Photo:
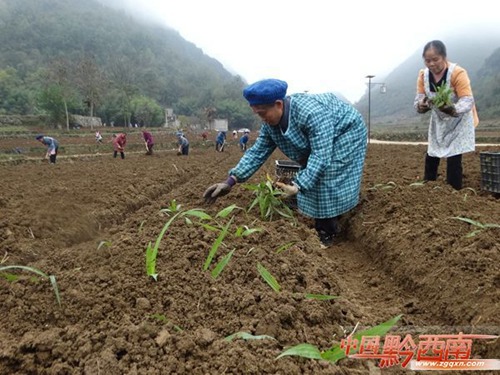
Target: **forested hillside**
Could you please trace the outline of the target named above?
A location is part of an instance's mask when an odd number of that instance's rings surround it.
[[[493,54],[488,58],[486,60],[482,68],[478,71],[477,78],[477,84],[478,90],[475,90],[475,97],[479,104],[481,110],[481,114],[486,117],[500,118],[500,48],[497,48]]]
[[[50,113],[54,122],[62,123],[66,107],[70,113],[101,116],[104,122],[120,124],[141,120],[157,126],[163,122],[164,108],[171,107],[178,115],[191,116],[201,121],[211,117],[229,118],[231,126],[250,127],[254,121],[254,117],[240,93],[245,84],[240,77],[232,75],[216,60],[204,54],[202,50],[182,38],[176,31],[139,21],[124,13],[107,7],[93,0],[0,0],[0,114],[31,114]]]
[[[441,39],[446,43],[448,54],[448,59],[467,69],[471,82],[477,106],[481,119],[485,119],[500,116],[500,33],[468,35],[464,36],[452,35],[448,38]],[[418,71],[425,67],[422,58],[422,47],[390,73],[387,77],[376,77],[374,81],[385,83],[387,88],[385,93],[380,93],[380,85],[373,85],[371,95],[371,112],[372,120],[389,124],[410,121],[418,116],[413,108],[413,102],[416,90],[416,82]],[[367,113],[368,101],[366,93],[355,106],[363,113]]]

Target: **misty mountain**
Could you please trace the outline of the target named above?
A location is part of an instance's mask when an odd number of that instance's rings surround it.
[[[496,33],[480,34],[454,35],[441,39],[446,44],[449,61],[457,63],[466,69],[470,79],[480,118],[484,118],[500,115],[500,35]],[[417,76],[420,69],[425,68],[422,57],[423,45],[421,50],[416,51],[389,74],[383,78],[376,77],[373,82],[385,82],[387,90],[385,94],[380,93],[380,85],[372,85],[371,94],[371,122],[398,123],[415,120],[418,116],[413,108],[413,101],[415,96]],[[364,115],[368,110],[368,94],[366,93],[355,105]]]
[[[252,127],[256,120],[241,94],[246,82],[240,77],[231,73],[217,60],[207,55],[194,44],[182,38],[178,32],[147,18],[145,14],[125,8],[122,0],[0,0],[0,114],[39,114],[47,109],[39,102],[44,93],[46,103],[52,103],[44,76],[55,59],[66,59],[76,67],[83,59],[91,58],[104,77],[99,98],[96,102],[96,114],[108,122],[123,123],[125,115],[135,117],[133,102],[151,101],[159,108],[172,107],[177,114],[202,118],[209,112],[217,117],[229,118],[231,127]],[[449,60],[467,68],[481,119],[500,116],[500,32],[475,32],[463,29],[463,33],[441,38],[447,45]],[[416,51],[385,77],[376,77],[372,82],[385,83],[387,89],[385,94],[380,93],[380,85],[373,85],[371,92],[371,117],[373,122],[390,124],[416,120],[417,116],[413,108],[418,70],[424,67],[421,49]],[[68,100],[70,112],[77,114],[88,114],[85,95],[74,90]],[[366,94],[354,105],[366,116],[368,105]]]
[[[178,32],[153,22],[134,17],[124,11],[107,6],[96,0],[0,0],[0,99],[0,113],[35,114],[40,110],[38,100],[47,83],[42,80],[54,60],[67,60],[75,67],[84,59],[91,59],[106,79],[100,99],[100,106],[96,105],[97,114],[109,121],[113,115],[116,123],[124,120],[117,113],[131,111],[130,104],[133,98],[148,98],[163,108],[172,106],[177,114],[201,117],[206,108],[215,109],[216,116],[228,118],[242,127],[248,127],[256,120],[241,95],[245,83],[242,78],[227,71],[219,61],[205,54],[194,44],[182,38]],[[85,102],[85,98],[70,101],[72,113],[85,112],[85,107],[77,104]],[[107,0],[117,7],[119,2]]]

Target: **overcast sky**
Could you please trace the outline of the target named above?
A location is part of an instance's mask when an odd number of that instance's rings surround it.
[[[389,73],[416,51],[421,51],[426,42],[433,39],[441,39],[446,43],[446,36],[471,28],[486,27],[500,29],[500,14],[492,8],[493,0],[461,0],[417,1],[395,0],[309,0],[305,1],[277,0],[257,0],[249,1],[227,0],[124,0],[123,3],[135,8],[135,12],[141,12],[177,30],[183,38],[195,44],[207,54],[221,62],[228,70],[241,76],[250,83],[260,79],[273,77],[285,80],[289,85],[289,93],[302,91],[317,92],[335,91],[340,93],[353,102],[358,101],[366,89],[366,75],[371,74],[380,78]]]

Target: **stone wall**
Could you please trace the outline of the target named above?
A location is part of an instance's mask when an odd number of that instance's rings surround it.
[[[102,123],[101,118],[97,117],[84,116],[76,115],[70,115],[70,124],[73,126],[77,125],[77,126],[94,128],[92,127],[101,127]]]

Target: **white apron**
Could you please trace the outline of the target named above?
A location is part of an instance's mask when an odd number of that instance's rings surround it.
[[[455,117],[446,114],[433,107],[432,110],[428,135],[428,151],[429,156],[443,158],[454,156],[475,150],[475,133],[473,113],[472,110]],[[427,67],[424,73],[424,85],[426,96],[430,98],[434,97],[435,93],[430,91],[429,75],[430,73]],[[446,85],[450,87],[451,76],[456,64],[449,64],[446,80]],[[452,102],[456,103],[458,99],[452,86]]]

